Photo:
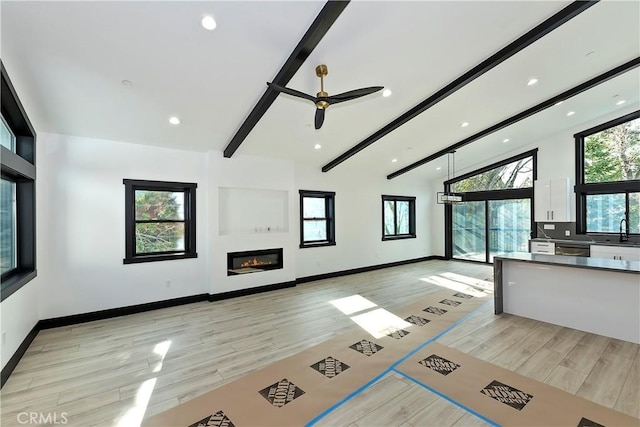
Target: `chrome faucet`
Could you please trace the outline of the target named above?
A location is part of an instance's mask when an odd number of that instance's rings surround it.
[[[620,222],[620,228],[619,226],[620,234],[620,242],[623,242],[628,241],[629,237],[629,230],[628,223],[625,217]],[[625,227],[623,232],[623,222],[625,223]]]

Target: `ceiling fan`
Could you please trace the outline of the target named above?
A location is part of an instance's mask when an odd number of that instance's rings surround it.
[[[323,79],[328,73],[328,69],[326,65],[318,65],[315,69],[317,75],[321,81],[321,90],[314,96],[292,89],[272,83],[266,82],[269,87],[277,91],[312,101],[316,105],[315,122],[315,129],[320,129],[324,121],[325,111],[330,105],[351,100],[368,95],[383,89],[383,86],[377,86],[362,88],[345,92],[340,94],[330,96],[324,90],[324,83]]]

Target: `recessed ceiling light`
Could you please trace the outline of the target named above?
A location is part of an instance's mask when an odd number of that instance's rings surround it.
[[[390,161],[394,163],[398,161],[398,159],[396,158],[395,158]]]
[[[616,105],[621,105],[625,103],[627,101],[625,100],[621,100],[617,102],[616,101]]]
[[[315,144],[314,147],[314,149],[318,150],[322,148],[321,144]]]
[[[564,101],[560,101],[555,104],[553,105],[557,106],[562,104],[563,102]]]
[[[169,123],[173,125],[178,125],[182,122],[181,121],[178,117],[173,116],[169,118]]]
[[[203,17],[201,23],[204,28],[211,31],[215,29],[217,25],[215,20],[212,16],[208,15],[208,16]]]
[[[507,138],[506,138],[501,142],[506,143],[507,143],[511,140]]]
[[[392,92],[390,89],[385,89],[384,91],[383,89],[382,95],[383,97],[387,97],[391,96]]]
[[[459,126],[464,127],[465,127],[469,126],[469,123],[468,122],[464,122]]]
[[[565,115],[570,116],[571,116],[575,114],[575,113],[574,111],[570,111]]]
[[[531,78],[527,83],[528,87],[529,86],[535,85],[538,81],[538,79],[536,78]]]
[[[122,80],[121,83],[124,86],[128,87],[132,86],[133,83],[131,81],[127,80]]]
[[[436,170],[440,170],[443,168],[441,167],[437,167]]]

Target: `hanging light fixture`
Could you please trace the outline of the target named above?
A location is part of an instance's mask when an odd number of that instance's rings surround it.
[[[447,186],[447,191],[437,193],[437,204],[453,204],[462,202],[462,196],[458,194],[453,193],[449,191],[450,187],[450,183]],[[447,153],[447,182],[455,177],[455,151],[450,151],[452,152]]]

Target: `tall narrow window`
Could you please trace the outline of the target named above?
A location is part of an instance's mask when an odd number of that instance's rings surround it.
[[[409,238],[416,238],[415,215],[415,197],[394,196],[384,195],[382,197],[383,233],[382,240],[391,240]]]
[[[16,183],[3,178],[0,182],[0,222],[1,226],[0,231],[0,273],[4,274],[14,270],[17,266],[16,214]]]
[[[578,233],[609,234],[619,234],[622,240],[630,234],[640,234],[640,203],[638,197],[640,193],[640,110],[574,135],[576,143],[576,228]]]
[[[300,248],[335,245],[335,193],[331,192],[300,190],[300,215],[301,239]]]
[[[36,134],[1,61],[0,62],[0,95],[1,103],[0,126],[0,151],[1,169],[0,204],[0,260],[1,300],[3,301],[31,280],[36,277],[36,225],[35,216],[36,212],[35,195],[36,167],[35,157],[36,145]]]
[[[195,190],[197,185],[193,183],[183,183],[131,180],[125,179],[126,231],[126,256],[123,263],[133,263],[197,257],[195,241]]]

